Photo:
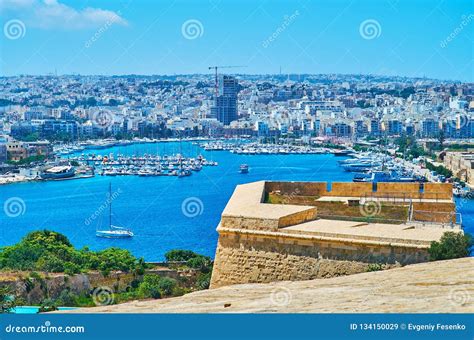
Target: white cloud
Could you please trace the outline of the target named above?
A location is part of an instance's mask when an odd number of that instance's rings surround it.
[[[96,28],[105,24],[109,25],[116,24],[125,26],[129,23],[117,12],[96,8],[89,7],[79,10],[61,3],[56,0],[1,0],[1,6],[2,12],[11,12],[26,22],[31,27],[37,27],[47,29],[65,28],[66,29],[79,29]]]

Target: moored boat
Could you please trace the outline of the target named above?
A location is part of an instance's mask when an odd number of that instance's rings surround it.
[[[109,238],[127,238],[132,237],[134,236],[133,232],[129,229],[112,225],[112,201],[111,182],[109,185],[109,229],[101,230],[96,230],[96,236],[98,237]]]
[[[68,165],[64,165],[62,166],[54,166],[43,171],[39,176],[43,179],[59,179],[73,177],[75,174],[75,168],[72,166]]]
[[[246,164],[242,164],[241,163],[240,168],[239,172],[242,174],[245,174],[249,172],[249,166]]]

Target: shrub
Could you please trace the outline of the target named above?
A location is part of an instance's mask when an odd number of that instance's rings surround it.
[[[0,313],[11,313],[15,306],[15,299],[12,293],[12,289],[11,288],[7,286],[2,286],[4,287],[0,287]]]
[[[205,256],[199,255],[196,256],[188,260],[186,264],[190,267],[196,269],[198,269],[205,273],[209,272],[211,267],[212,267],[212,262],[210,258]]]
[[[156,299],[161,298],[161,295],[159,287],[159,282],[161,278],[160,276],[153,274],[148,274],[144,276],[143,281],[139,286],[138,290],[140,295],[145,298],[154,298]]]
[[[176,280],[170,278],[164,277],[162,278],[160,278],[159,282],[158,287],[160,291],[161,295],[168,296],[172,295],[173,293],[173,291],[177,285],[177,284]]]
[[[48,312],[58,310],[56,301],[52,300],[54,299],[46,298],[48,299],[44,299],[41,303],[38,313]]]
[[[139,293],[144,297],[160,298],[163,296],[168,296],[172,295],[174,291],[177,286],[176,280],[169,278],[165,277],[161,277],[155,274],[148,274],[144,276],[143,281],[139,287]]]
[[[367,268],[367,271],[370,272],[383,270],[384,268],[383,264],[379,263],[370,263]]]
[[[142,257],[138,261],[137,265],[134,271],[134,274],[137,275],[144,275],[145,271],[146,267],[147,269],[147,265]]]
[[[43,256],[37,261],[36,267],[41,270],[51,272],[63,272],[64,270],[64,261],[63,261],[58,257],[54,255],[50,254],[47,254]]]
[[[203,290],[204,289],[208,289],[210,285],[211,276],[211,272],[207,273],[201,273],[198,277],[196,284],[198,288],[199,289]]]
[[[77,301],[79,297],[68,289],[63,289],[65,290],[62,290],[56,301],[56,304],[63,306],[70,306],[68,307],[76,306],[78,305]]]
[[[13,246],[4,247],[1,252],[0,257],[0,264],[2,268],[6,268],[22,270],[35,270],[35,264],[42,255],[42,250],[40,246],[30,245],[26,245],[21,243]]]
[[[433,241],[429,249],[430,261],[450,259],[465,257],[469,256],[470,250],[471,245],[472,247],[472,239],[469,235],[461,233],[455,232],[445,232],[441,238],[439,242]]]
[[[77,264],[70,262],[66,262],[64,265],[64,273],[68,275],[72,275],[80,273],[81,269]]]
[[[41,280],[43,279],[39,273],[34,271],[29,273],[29,277],[34,279],[37,280]]]
[[[198,256],[197,254],[192,251],[188,250],[171,250],[166,253],[165,256],[167,262],[175,262],[187,261],[194,257]]]
[[[127,272],[135,268],[137,263],[137,259],[127,250],[118,248],[110,248],[97,252],[98,257],[101,264],[102,268],[98,268],[102,270],[104,269],[113,270],[119,270]]]

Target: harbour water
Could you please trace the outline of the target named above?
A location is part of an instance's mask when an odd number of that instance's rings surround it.
[[[113,154],[134,155],[170,155],[180,153],[187,157],[195,157],[201,153],[206,159],[218,162],[218,166],[207,167],[189,177],[163,176],[154,177],[122,176],[113,177],[101,176],[86,179],[21,183],[0,186],[0,203],[13,197],[21,199],[24,203],[23,212],[15,217],[8,217],[2,210],[0,216],[0,246],[15,244],[29,231],[41,229],[55,230],[66,235],[76,247],[87,246],[92,249],[97,250],[113,246],[129,249],[135,256],[142,256],[148,261],[161,261],[166,251],[177,248],[188,249],[210,256],[214,255],[217,239],[216,228],[222,212],[236,185],[261,180],[314,181],[352,181],[353,174],[342,170],[336,162],[342,158],[329,154],[287,155],[239,155],[224,151],[207,152],[188,142],[169,142],[171,143],[140,144],[85,151],[103,155]],[[108,212],[107,199],[109,183],[112,183],[113,224],[132,229],[135,236],[129,239],[104,239],[95,236],[95,230],[108,226]],[[465,230],[472,234],[474,230],[474,201],[457,199],[458,211],[462,213]],[[239,166],[244,163],[249,165],[249,174],[239,174]]]

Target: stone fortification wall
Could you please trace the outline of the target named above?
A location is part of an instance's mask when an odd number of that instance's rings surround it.
[[[325,278],[358,273],[367,271],[371,263],[383,264],[387,267],[427,261],[428,257],[427,247],[422,245],[414,245],[406,246],[375,241],[312,237],[259,232],[228,230],[219,230],[219,237],[211,283],[211,288],[240,283],[265,283],[286,280],[307,280],[319,278]]]
[[[452,199],[452,184],[448,183],[398,183],[394,182],[386,183],[381,182],[374,186],[372,183],[343,183],[335,182],[331,184],[330,191],[326,182],[265,182],[265,188],[266,192],[278,191],[282,194],[286,195],[303,196],[325,196],[356,197],[375,196],[394,198],[433,199]]]

